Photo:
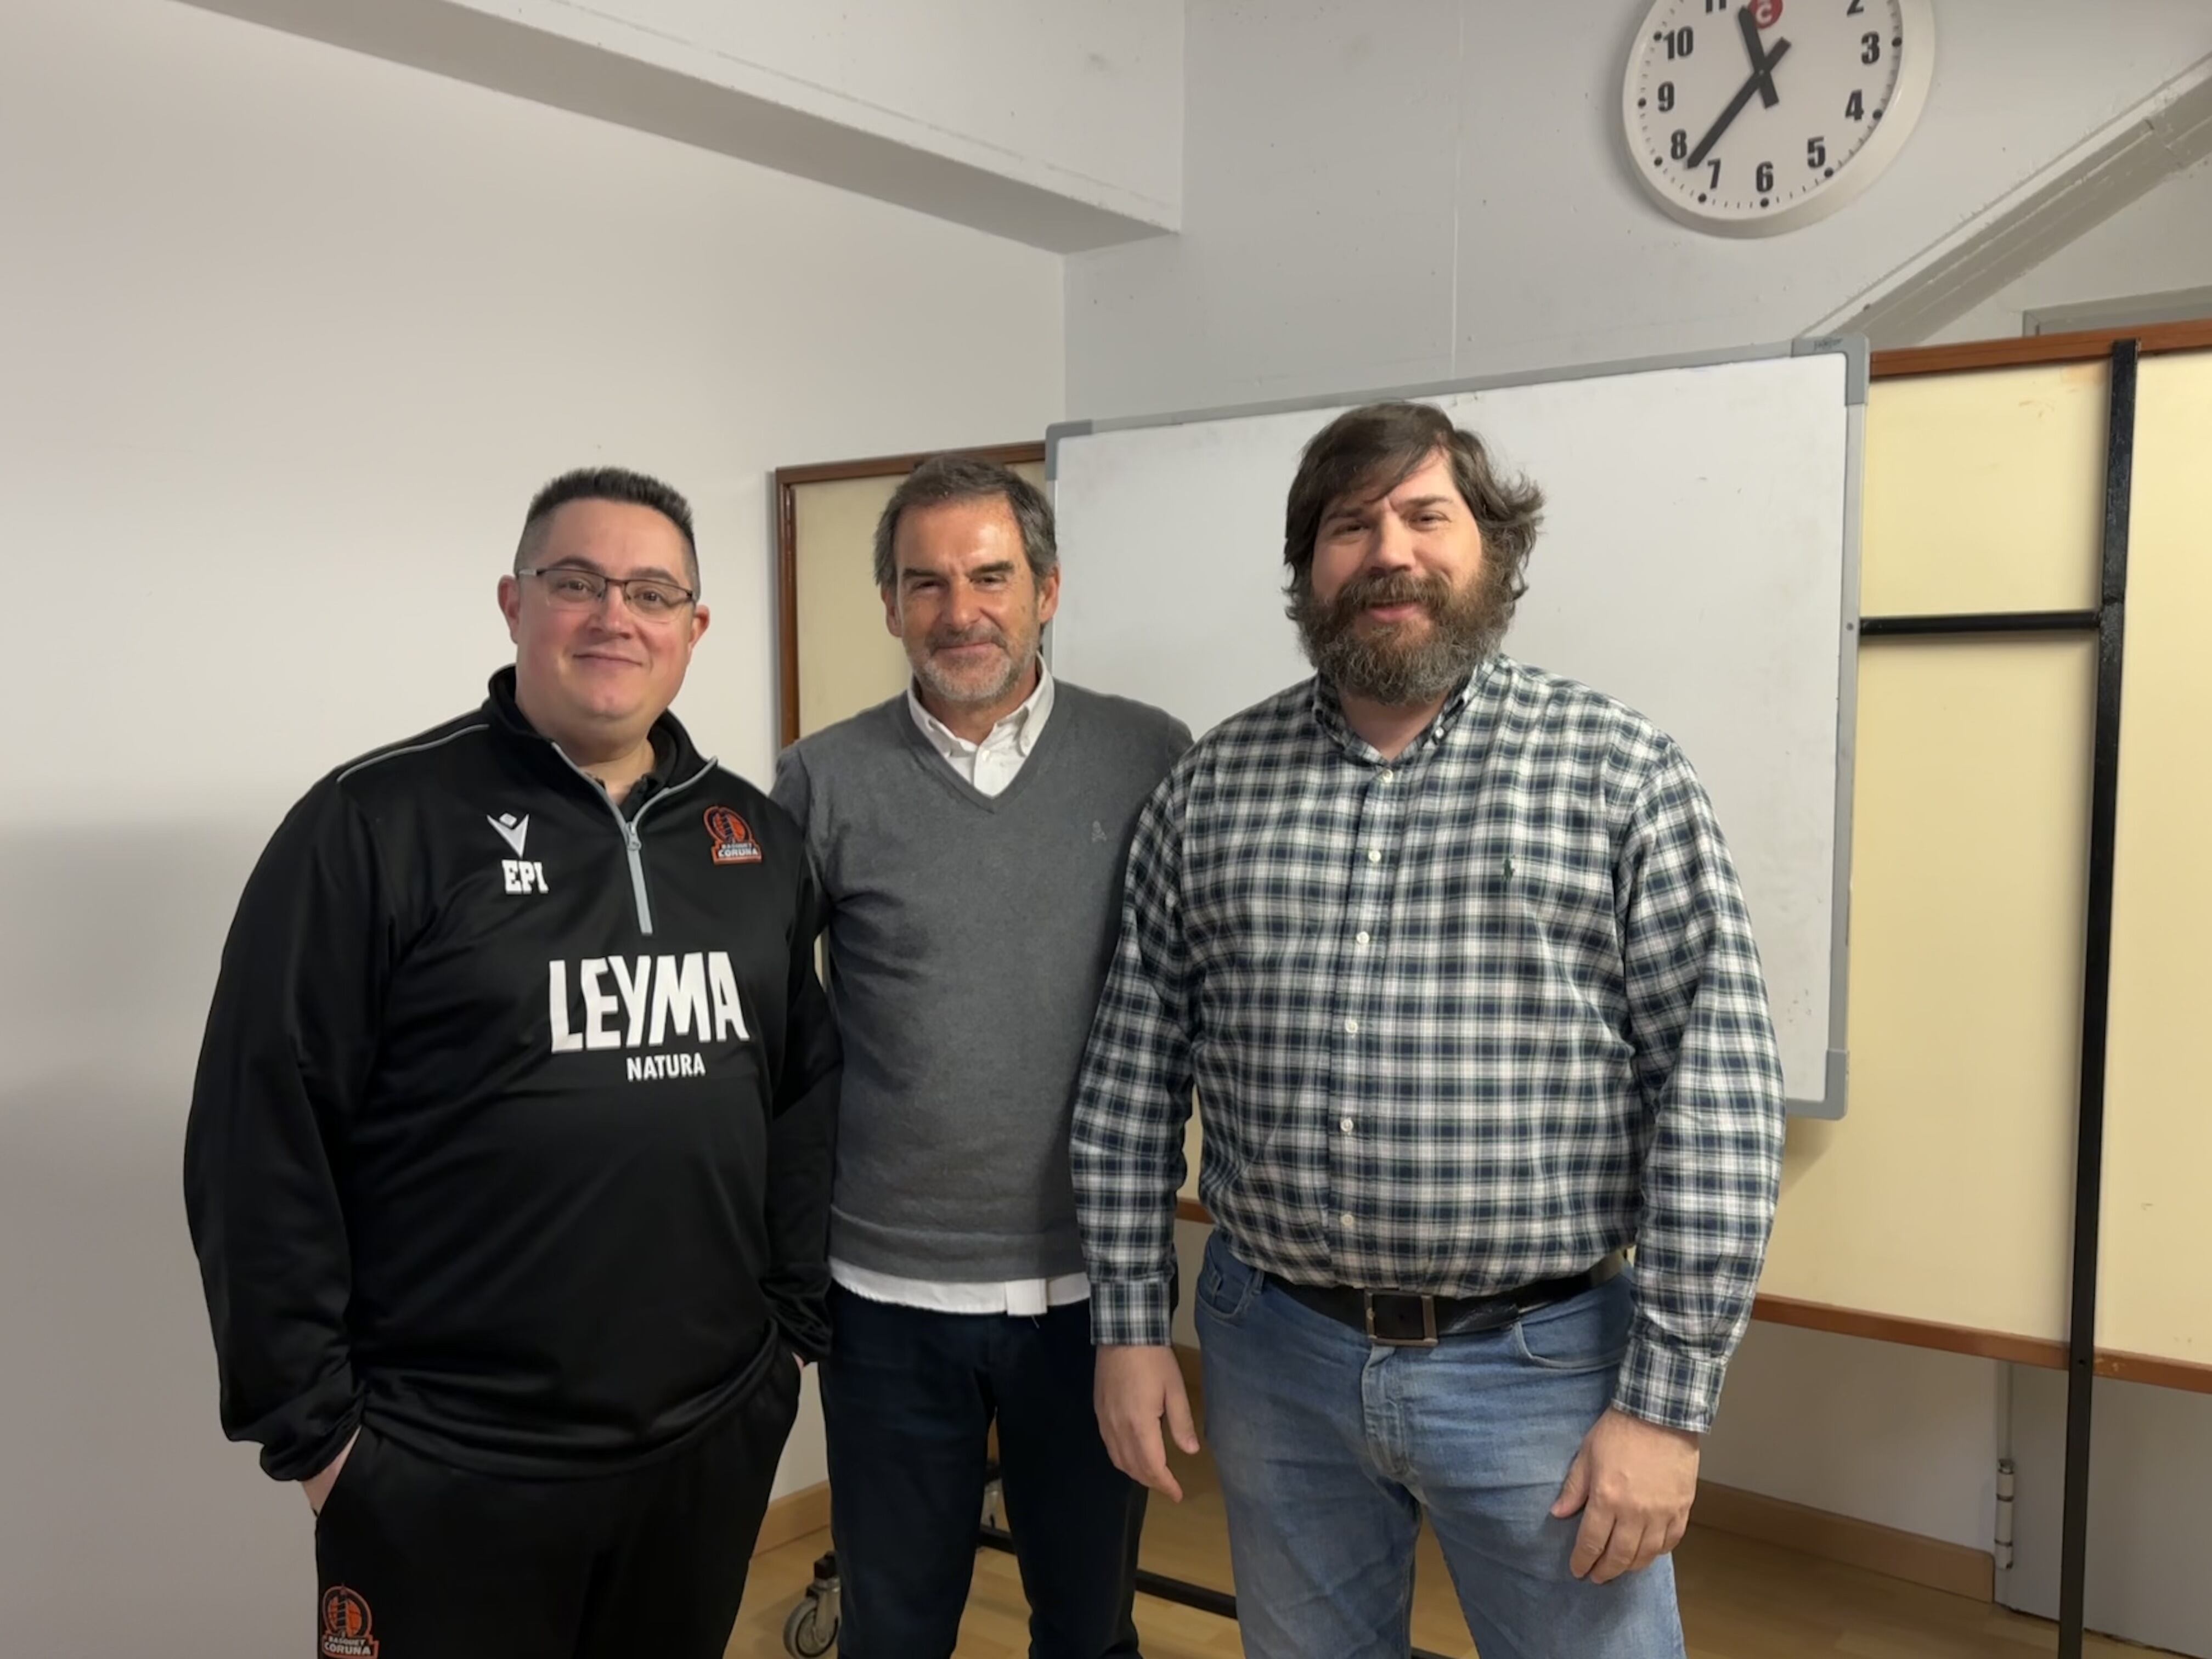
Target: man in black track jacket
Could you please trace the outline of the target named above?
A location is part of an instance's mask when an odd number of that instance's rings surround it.
[[[246,887],[224,955],[194,1089],[185,1156],[185,1198],[213,1324],[226,1431],[259,1443],[269,1475],[303,1482],[317,1514],[318,1651],[327,1659],[720,1659],[798,1396],[800,1362],[825,1352],[825,1243],[838,1048],[812,961],[820,908],[801,835],[766,795],[698,754],[668,709],[706,623],[687,506],[665,484],[603,470],[556,479],[534,501],[500,600],[518,652],[480,709],[350,763],[317,783],[279,828]]]

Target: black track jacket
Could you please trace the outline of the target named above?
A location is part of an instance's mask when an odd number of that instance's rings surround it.
[[[799,831],[769,797],[699,754],[672,717],[655,726],[656,769],[620,808],[522,718],[507,669],[481,709],[349,765],[317,783],[276,830],[246,888],[224,953],[194,1088],[185,1151],[185,1195],[213,1325],[226,1431],[259,1443],[270,1476],[301,1480],[328,1464],[361,1420],[423,1455],[493,1475],[587,1474],[628,1467],[708,1425],[778,1365],[826,1352],[826,1233],[839,1050],[812,957],[821,907]]]

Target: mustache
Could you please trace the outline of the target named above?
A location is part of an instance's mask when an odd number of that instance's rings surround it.
[[[931,635],[927,647],[933,652],[977,644],[993,644],[1010,649],[1006,637],[1002,630],[987,624],[962,633],[941,633]]]
[[[1418,603],[1432,619],[1442,615],[1450,601],[1450,587],[1444,579],[1409,571],[1370,574],[1352,578],[1336,594],[1328,607],[1331,623],[1347,624],[1369,607]]]

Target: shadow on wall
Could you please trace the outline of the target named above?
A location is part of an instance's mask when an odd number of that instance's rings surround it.
[[[301,1496],[262,1477],[251,1448],[227,1444],[218,1426],[215,1366],[180,1197],[181,1148],[191,1069],[223,938],[240,887],[276,817],[215,824],[44,825],[0,829],[0,1654],[98,1659],[158,1649],[166,1659],[214,1659],[303,1650],[313,1628],[312,1522]]]
[[[1792,1117],[1787,1121],[1784,1158],[1781,1178],[1781,1192],[1785,1198],[1798,1179],[1820,1161],[1844,1127],[1836,1121]]]

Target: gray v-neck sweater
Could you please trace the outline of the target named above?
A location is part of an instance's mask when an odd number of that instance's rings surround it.
[[[1122,866],[1139,809],[1191,741],[1188,728],[1158,709],[1059,682],[1051,717],[1014,780],[995,798],[975,790],[927,744],[902,696],[800,741],[780,757],[773,796],[803,824],[830,904],[830,986],[845,1047],[830,1252],[858,1267],[947,1283],[1048,1278],[1083,1270],[1067,1157],[1073,1087],[1118,927]]]

